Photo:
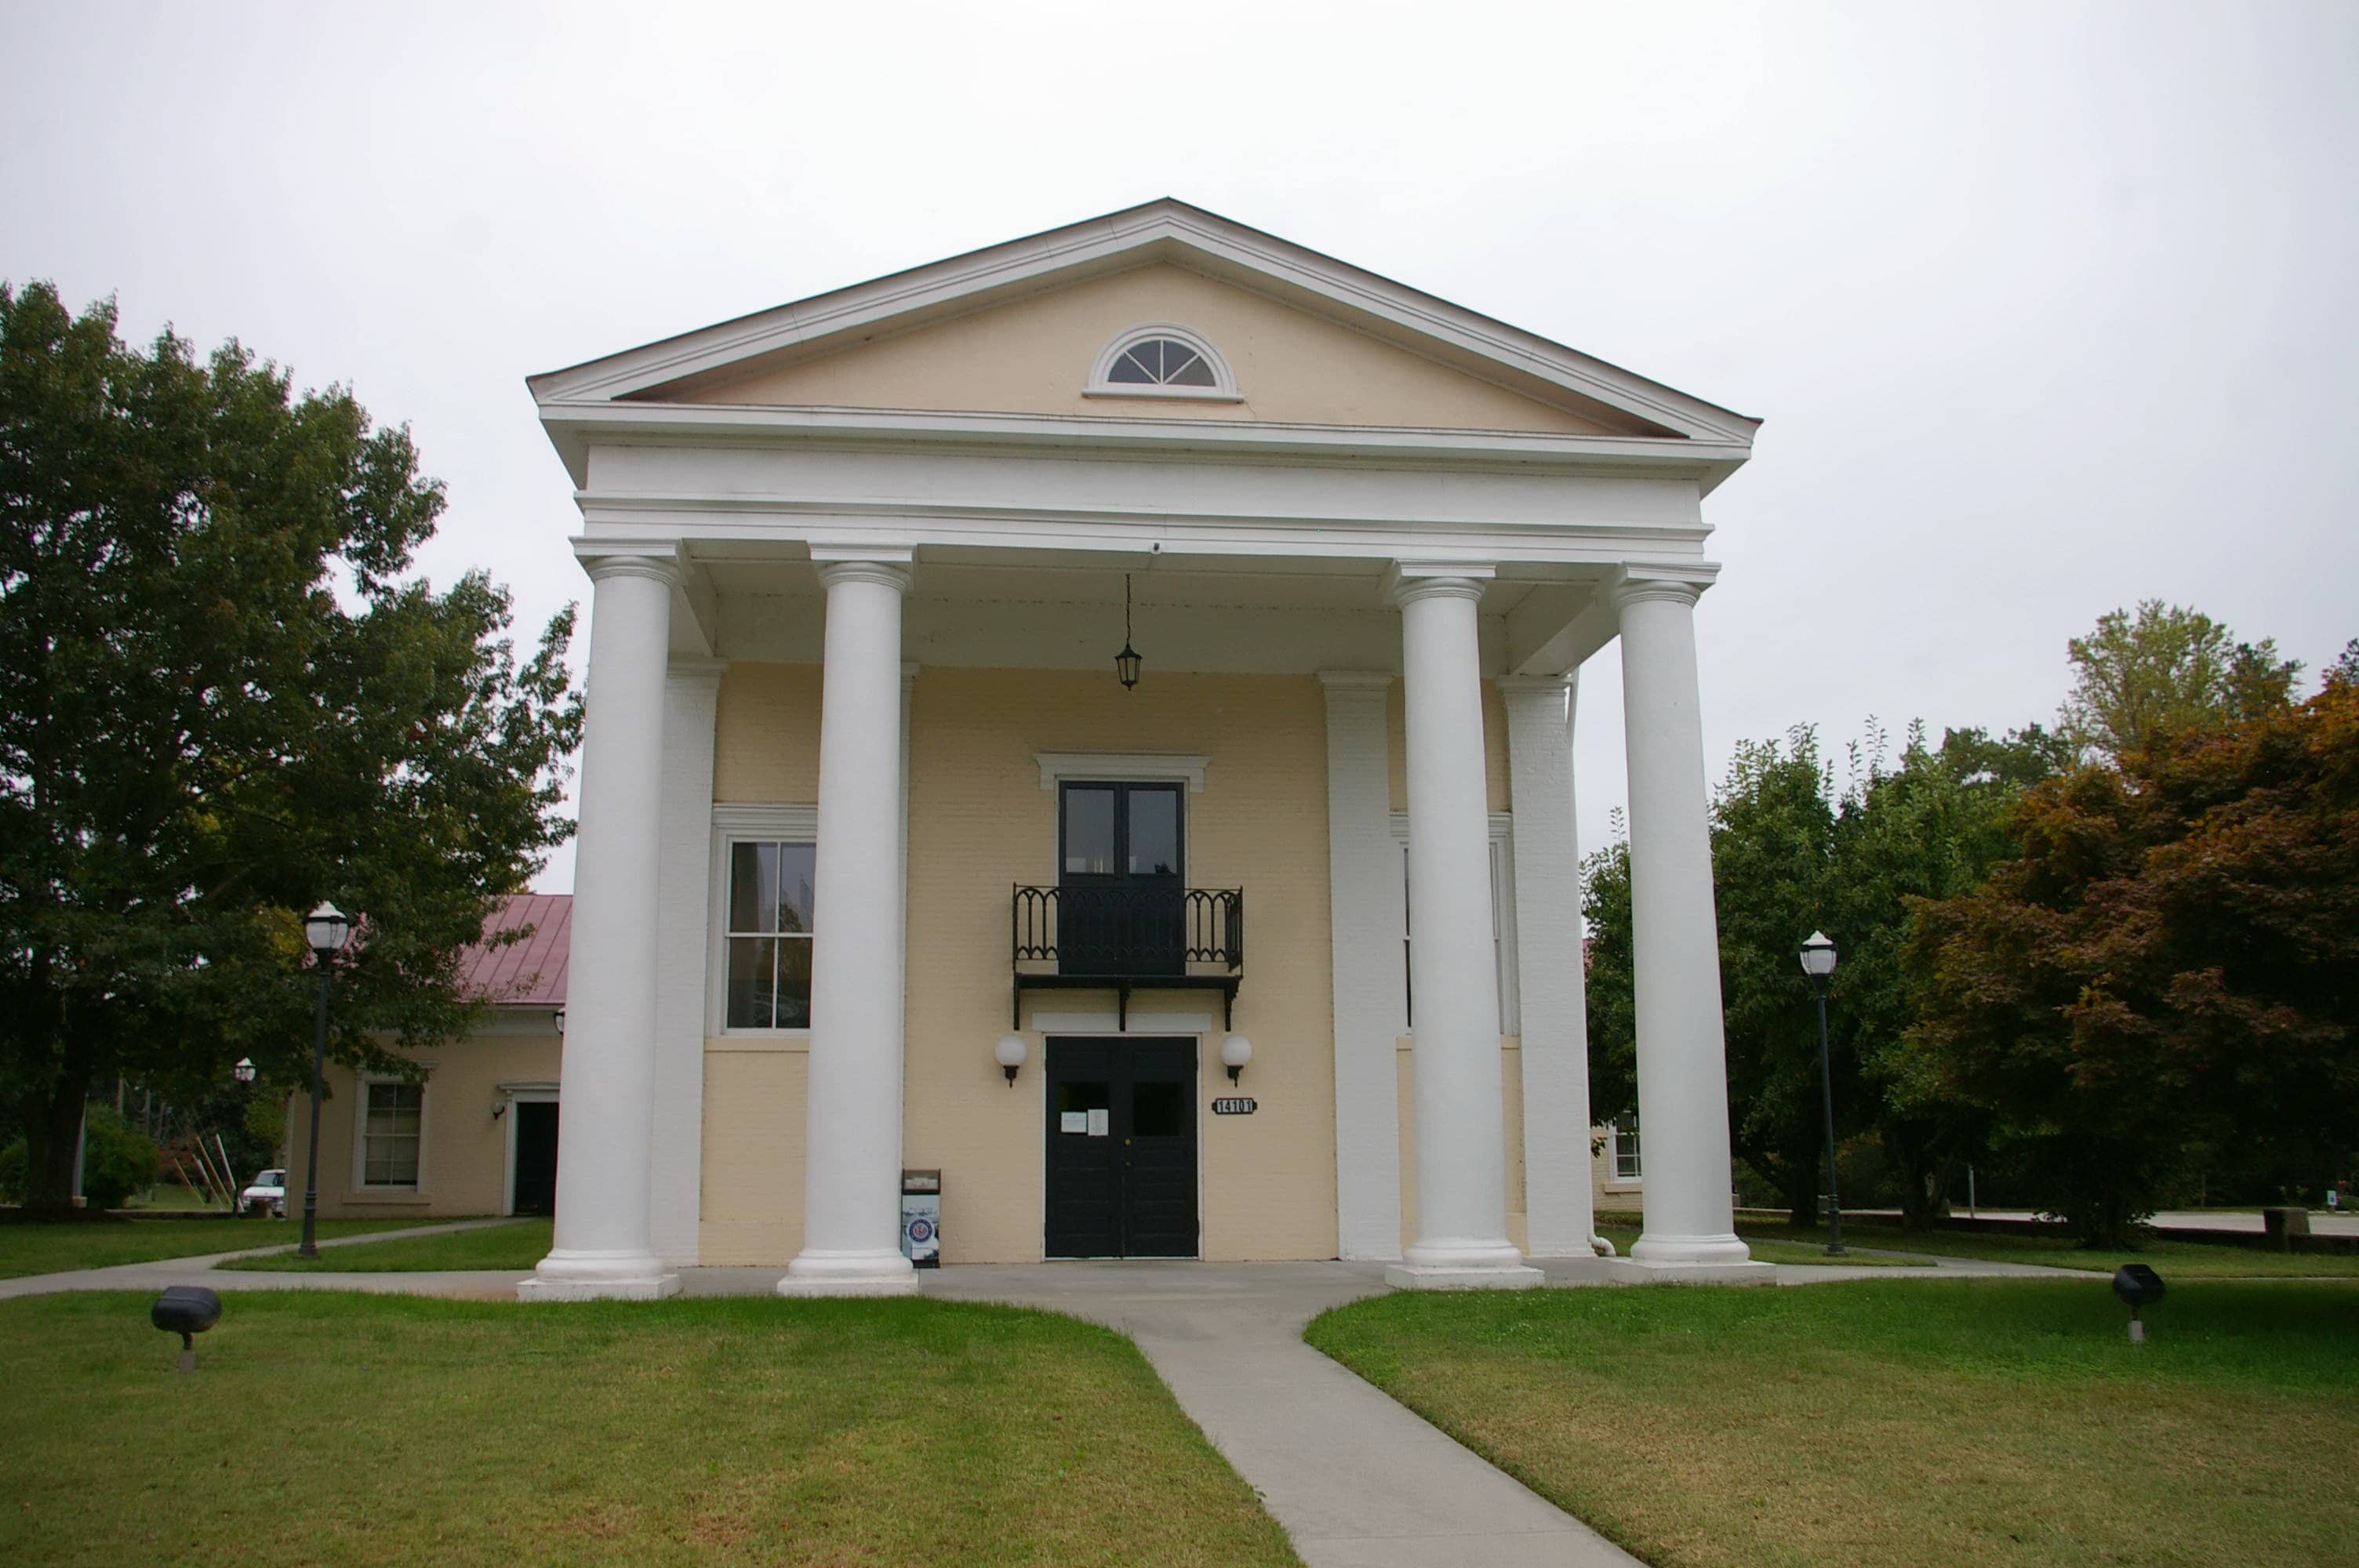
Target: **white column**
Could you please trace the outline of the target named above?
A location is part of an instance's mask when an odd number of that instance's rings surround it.
[[[678,1276],[664,1271],[650,1240],[651,1100],[655,1076],[662,751],[647,739],[663,731],[671,599],[679,573],[673,559],[616,553],[586,560],[593,589],[560,1106],[554,1249],[518,1288],[519,1299],[656,1298],[678,1291]]]
[[[1394,677],[1386,673],[1321,671],[1326,698],[1335,1102],[1338,1249],[1342,1259],[1397,1259],[1400,1253],[1399,1138],[1397,1042],[1404,980],[1399,849],[1390,830],[1386,699]]]
[[[1625,573],[1612,590],[1622,638],[1634,916],[1636,1028],[1640,1125],[1645,1142],[1644,1231],[1629,1260],[1645,1267],[1692,1271],[1746,1267],[1748,1249],[1734,1232],[1724,1045],[1693,619],[1699,582]]]
[[[804,1247],[777,1287],[781,1294],[881,1294],[914,1292],[917,1278],[898,1246],[903,1035],[901,838],[902,613],[910,552],[867,546],[812,546],[826,593],[814,909],[813,987],[808,1076],[808,1130]]]
[[[1486,774],[1476,608],[1491,567],[1400,563],[1391,589],[1403,615],[1408,807],[1412,1070],[1417,1151],[1418,1238],[1386,1271],[1387,1282],[1409,1288],[1518,1287],[1540,1281],[1506,1237],[1501,1046],[1492,931]]]
[[[690,1267],[697,1262],[701,1201],[703,1057],[708,1014],[712,846],[712,788],[717,693],[723,664],[718,660],[675,657],[669,667],[663,734],[661,864],[659,871],[658,1011],[651,1165],[651,1245],[668,1265]]]
[[[1508,679],[1502,682],[1508,720],[1519,994],[1527,1249],[1532,1257],[1591,1257],[1594,1234],[1579,852],[1571,760],[1573,676]]]

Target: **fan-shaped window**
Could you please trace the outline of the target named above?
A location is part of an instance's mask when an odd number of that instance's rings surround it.
[[[1200,352],[1175,340],[1158,337],[1135,342],[1118,355],[1106,378],[1111,384],[1212,387],[1216,384],[1211,366]]]
[[[1102,353],[1084,391],[1094,396],[1188,398],[1239,401],[1233,375],[1216,349],[1201,336],[1185,328],[1160,323],[1136,327],[1112,341]]]

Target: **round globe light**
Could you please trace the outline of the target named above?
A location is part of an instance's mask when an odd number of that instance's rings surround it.
[[[1001,1037],[995,1049],[995,1059],[1004,1072],[1007,1082],[1011,1087],[1015,1082],[1018,1072],[1027,1059],[1028,1048],[1026,1041],[1020,1034],[1010,1033]]]
[[[1223,1041],[1220,1050],[1220,1057],[1233,1084],[1237,1081],[1243,1068],[1250,1063],[1254,1050],[1249,1040],[1241,1034],[1230,1034]]]
[[[351,928],[350,919],[330,903],[323,902],[306,918],[305,926],[307,943],[323,962],[342,949],[347,942]]]

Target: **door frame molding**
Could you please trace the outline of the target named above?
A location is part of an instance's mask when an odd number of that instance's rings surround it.
[[[557,1103],[560,1099],[559,1084],[555,1081],[501,1083],[495,1087],[503,1098],[505,1109],[500,1120],[505,1123],[503,1172],[499,1212],[502,1217],[512,1217],[515,1214],[514,1187],[516,1162],[517,1117],[514,1110],[518,1103]]]
[[[1195,1184],[1196,1251],[1189,1258],[1174,1260],[1136,1260],[1140,1261],[1203,1260],[1205,1257],[1205,1195],[1204,1123],[1209,1103],[1203,1098],[1206,1033],[1188,1028],[1127,1032],[1110,1027],[1099,1033],[1065,1029],[1043,1033],[1039,1095],[1041,1135],[1035,1146],[1039,1154],[1041,1180],[1038,1206],[1041,1261],[1132,1261],[1128,1259],[1070,1259],[1050,1253],[1048,1245],[1048,1125],[1051,1116],[1049,1054],[1059,1041],[1080,1043],[1105,1040],[1131,1043],[1190,1043],[1193,1054],[1190,1070],[1191,1121]]]

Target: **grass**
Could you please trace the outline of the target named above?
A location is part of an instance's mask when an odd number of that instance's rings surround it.
[[[2128,1345],[2123,1311],[2102,1286],[2071,1280],[1863,1281],[1806,1289],[1713,1290],[1675,1287],[1457,1294],[1403,1292],[1326,1313],[1305,1331],[1311,1343],[1658,1568],[1795,1568],[1905,1562],[1916,1568],[2236,1563],[2242,1568],[2347,1563],[2359,1532],[2359,1494],[2348,1483],[2349,1454],[2359,1446],[2359,1286],[2205,1281],[2177,1288],[2149,1314],[2149,1343]]]
[[[147,1296],[90,1292],[0,1303],[0,1341],[11,1346],[8,1398],[0,1411],[0,1562],[104,1565],[140,1562],[235,1562],[246,1568],[307,1563],[570,1564],[1298,1564],[1277,1525],[1179,1409],[1133,1345],[1112,1331],[1042,1312],[919,1300],[793,1302],[764,1298],[535,1306],[299,1292],[235,1294],[185,1378],[171,1370],[179,1346],[146,1325]]]
[[[1943,1229],[1913,1230],[1889,1224],[1858,1223],[1845,1219],[1846,1248],[1885,1249],[2110,1273],[2125,1262],[2147,1262],[2167,1279],[2359,1278],[2359,1255],[2279,1252],[2172,1238],[2149,1231],[2136,1249],[2083,1249],[2068,1238]],[[1823,1247],[1824,1229],[1739,1219],[1737,1230],[1749,1242]]]
[[[91,1220],[0,1223],[0,1277],[15,1277],[296,1243],[300,1239],[300,1219],[231,1218],[212,1219]],[[319,1236],[325,1238],[412,1227],[432,1221],[389,1219],[326,1219],[316,1222]]]
[[[1858,1255],[1832,1259],[1825,1255],[1823,1239],[1814,1245],[1804,1239],[1756,1238],[1752,1231],[1742,1227],[1754,1261],[1779,1264],[1867,1266],[1907,1266],[1910,1260]],[[1598,1231],[1614,1243],[1619,1253],[1626,1258],[1641,1233],[1640,1227],[1601,1223]]]
[[[552,1221],[540,1218],[447,1233],[342,1246],[322,1250],[315,1260],[303,1260],[287,1252],[235,1260],[219,1266],[224,1269],[256,1271],[411,1271],[531,1269],[551,1249]]]

